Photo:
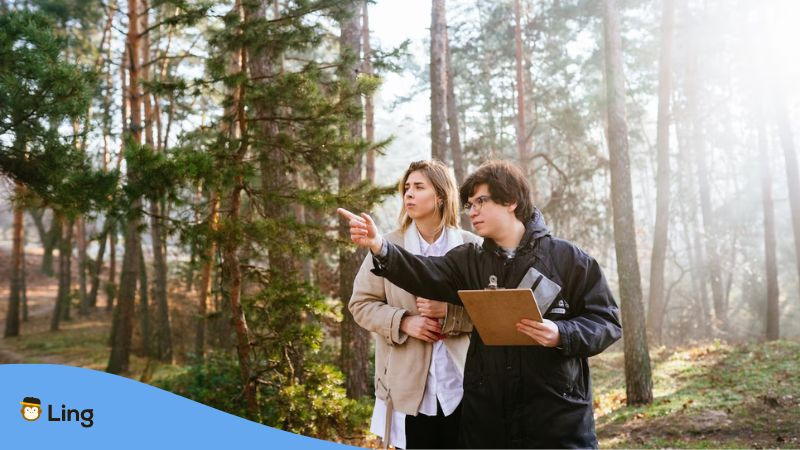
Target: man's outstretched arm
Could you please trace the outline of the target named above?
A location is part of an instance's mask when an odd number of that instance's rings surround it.
[[[340,207],[336,212],[349,221],[351,240],[357,245],[370,249],[373,255],[375,268],[371,271],[376,275],[384,277],[397,286],[417,296],[461,305],[457,290],[470,288],[465,281],[464,273],[469,250],[468,244],[456,247],[443,257],[422,257],[414,255],[402,248],[385,241],[381,236],[373,220],[366,214],[356,215]]]

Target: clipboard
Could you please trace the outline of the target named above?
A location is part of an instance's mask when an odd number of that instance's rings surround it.
[[[458,294],[479,334],[485,345],[495,346],[499,345],[510,346],[536,346],[540,345],[530,337],[518,331],[515,325],[522,318],[531,319],[542,323],[542,316],[531,289],[495,289],[473,290],[459,290]]]

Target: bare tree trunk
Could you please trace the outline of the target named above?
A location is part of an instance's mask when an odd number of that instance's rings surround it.
[[[208,299],[211,288],[212,279],[211,274],[213,264],[216,251],[216,242],[212,240],[205,255],[204,255],[198,306],[198,316],[196,328],[195,350],[195,356],[199,359],[203,359],[205,354],[205,339],[207,323],[208,307]],[[215,233],[219,226],[219,196],[216,191],[212,191],[210,195],[209,204],[211,209],[209,215],[209,226],[211,233]]]
[[[349,398],[360,398],[370,393],[369,354],[369,334],[355,322],[347,306],[352,292],[353,282],[364,254],[344,246],[339,252],[339,291],[344,318],[341,327],[341,366],[346,378],[346,390]],[[361,33],[355,4],[349,6],[348,17],[341,22],[340,43],[341,58],[346,62],[339,68],[339,77],[346,86],[343,90],[343,102],[348,102],[353,106],[360,107],[360,98],[354,95],[355,79],[354,71],[361,49],[359,37]],[[351,165],[342,165],[339,169],[339,186],[340,192],[356,185],[361,181],[361,164],[357,162]],[[352,142],[359,141],[362,132],[360,120],[352,120],[346,132]],[[343,238],[349,235],[349,229],[345,221],[339,220],[339,237]],[[440,125],[444,126],[444,116]],[[445,100],[442,94],[441,101]]]
[[[531,161],[530,152],[527,140],[526,123],[525,115],[526,111],[525,94],[525,86],[523,72],[523,49],[521,23],[521,9],[520,0],[515,0],[514,4],[515,18],[515,26],[514,30],[515,38],[516,100],[517,100],[516,123],[516,145],[521,168],[526,177],[530,178],[531,173],[530,168]]]
[[[710,187],[702,134],[702,129],[697,112],[697,87],[696,54],[690,60],[687,78],[687,112],[692,129],[692,151],[696,163],[698,182],[705,249],[705,259],[704,264],[711,287],[716,330],[724,333],[727,328],[727,316],[724,306],[724,298],[719,260],[717,237],[710,197]]]
[[[85,221],[83,216],[79,216],[76,221],[76,227],[78,254],[79,293],[79,316],[87,316],[89,312],[89,306],[87,288],[87,279],[86,275],[87,267],[87,246],[85,226]]]
[[[608,105],[608,143],[610,159],[612,205],[613,209],[615,243],[617,259],[623,324],[625,328],[624,348],[627,403],[631,405],[651,403],[653,398],[650,362],[642,302],[642,294],[636,242],[630,167],[628,151],[628,131],[625,112],[625,93],[619,15],[615,0],[604,0],[604,31],[607,99]]]
[[[97,298],[100,282],[100,276],[102,272],[103,262],[109,231],[111,229],[109,217],[106,217],[103,230],[99,238],[99,245],[96,259],[91,268],[91,272],[90,289],[88,297],[88,303],[91,308],[96,308],[97,304]]]
[[[766,336],[767,340],[776,340],[780,338],[780,316],[778,270],[777,265],[777,252],[776,229],[772,188],[771,152],[767,142],[767,135],[764,119],[763,108],[759,108],[757,114],[758,149],[759,147],[758,157],[761,161],[762,177],[762,196],[764,220],[765,267],[767,290],[767,301]]]
[[[772,95],[774,115],[778,130],[778,133],[783,150],[785,161],[785,170],[786,174],[789,200],[794,236],[795,252],[798,274],[800,278],[800,174],[798,171],[798,162],[789,117],[784,100],[781,95],[777,90],[773,90]]]
[[[463,156],[463,150],[461,144],[457,104],[454,89],[454,76],[451,62],[452,58],[449,47],[449,38],[446,32],[445,41],[446,64],[447,86],[447,118],[450,143],[450,147],[452,154],[454,171],[457,184],[460,186],[466,178]]]
[[[222,289],[231,311],[231,318],[236,336],[236,346],[240,369],[240,375],[248,418],[258,421],[260,415],[254,373],[252,367],[250,333],[241,303],[242,279],[239,256],[239,236],[234,233],[227,233],[221,247],[223,256],[222,267]],[[233,99],[237,114],[239,147],[233,155],[233,164],[241,165],[248,150],[249,143],[244,102],[245,94],[245,85],[241,83]],[[233,186],[228,196],[226,223],[236,227],[240,222],[241,192],[244,188],[244,178],[240,171],[235,177]],[[247,51],[243,46],[236,61],[240,73],[245,74],[248,66]],[[238,0],[234,7],[245,23],[250,19]]]
[[[362,7],[363,13],[362,38],[364,69],[364,73],[371,75],[373,74],[373,68],[371,62],[371,56],[370,34],[368,8],[369,0],[365,0]],[[374,142],[374,105],[372,94],[365,96],[365,138],[370,143]],[[374,149],[370,149],[367,154],[366,159],[366,179],[371,183],[375,183],[375,167],[376,153]]]
[[[145,356],[150,357],[154,354],[151,343],[151,331],[150,322],[148,280],[146,260],[142,245],[140,239],[139,254],[139,301],[140,307],[138,311],[142,350]]]
[[[154,292],[157,314],[157,326],[155,331],[156,347],[155,356],[160,360],[166,362],[172,362],[172,337],[167,294],[167,275],[168,269],[165,256],[166,248],[164,244],[163,222],[162,217],[167,215],[159,207],[160,196],[155,195],[150,198],[151,231],[153,255],[154,275]],[[150,98],[154,99],[150,92],[145,92],[143,96],[143,103],[145,115],[145,140],[148,146],[157,151],[158,150],[153,134],[153,109]],[[149,67],[142,71],[143,80],[147,81],[151,79],[150,58],[150,43],[149,32],[143,36],[142,65]],[[149,25],[148,14],[144,13],[142,17],[142,28],[146,30]],[[143,0],[143,10],[148,11],[148,0]]]
[[[59,248],[59,280],[58,291],[53,314],[51,321],[51,331],[55,331],[59,330],[61,320],[70,320],[71,270],[72,230],[72,221],[60,214],[57,214],[57,219],[61,225],[61,236]]]
[[[24,210],[20,204],[22,195],[24,191],[23,185],[17,181],[15,188],[15,194],[13,228],[13,242],[9,297],[9,306],[6,315],[6,322],[5,326],[4,337],[20,336],[20,306],[22,298],[23,283],[24,245],[23,237],[24,221]]]
[[[124,253],[122,264],[120,284],[117,306],[115,306],[112,326],[111,351],[106,371],[110,373],[120,374],[128,371],[135,312],[135,296],[137,283],[139,275],[138,270],[140,263],[139,259],[140,237],[138,231],[139,219],[130,217],[126,226]],[[138,210],[142,205],[137,202],[132,207]],[[129,4],[137,2],[135,0],[129,0]]]
[[[661,38],[661,52],[659,66],[659,96],[657,126],[657,193],[655,226],[651,264],[648,321],[649,338],[652,344],[659,345],[662,341],[662,318],[664,313],[665,265],[668,240],[668,229],[670,218],[670,144],[669,139],[671,116],[670,102],[672,91],[672,48],[674,17],[674,0],[665,0],[662,9]]]
[[[135,295],[138,276],[140,239],[138,228],[140,220],[138,216],[142,200],[136,199],[131,206],[132,214],[127,220],[125,235],[125,252],[123,260],[118,303],[114,315],[114,325],[112,325],[112,348],[106,372],[118,374],[128,371],[135,310]],[[142,141],[141,95],[139,85],[140,63],[140,39],[138,14],[141,13],[138,0],[128,0],[128,24],[127,51],[130,82],[129,88],[130,122],[130,133],[132,140],[139,145]],[[128,177],[134,181],[139,175],[129,171]]]
[[[22,236],[22,244],[23,250],[22,254],[21,275],[21,291],[22,313],[22,322],[28,322],[29,318],[29,314],[27,290],[27,266],[26,255],[24,250],[26,242],[26,237],[25,228],[23,225]]]
[[[110,312],[113,308],[115,298],[118,290],[116,280],[116,263],[117,259],[116,255],[117,237],[117,228],[114,222],[111,227],[109,238],[109,271],[108,278],[105,289],[106,295],[106,310]]]
[[[447,88],[447,117],[450,146],[453,162],[453,167],[457,185],[461,185],[466,178],[463,151],[461,143],[458,115],[458,111],[454,89],[454,77],[452,65],[452,57],[449,46],[449,37],[446,32],[445,41]],[[461,212],[460,217],[461,227],[465,229],[471,229],[471,223],[467,213]]]
[[[432,0],[431,38],[430,63],[431,109],[431,158],[446,162],[447,146],[446,109],[446,69],[445,65],[446,19],[446,13],[445,0]]]
[[[44,226],[44,209],[40,208],[31,208],[29,211],[38,232],[40,241],[43,247],[43,254],[40,272],[49,276],[54,276],[53,259],[53,251],[58,244],[58,240],[61,232],[60,226],[55,219],[51,220],[49,230]]]

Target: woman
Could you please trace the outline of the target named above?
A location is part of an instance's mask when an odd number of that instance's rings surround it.
[[[462,307],[415,297],[372,273],[372,257],[368,254],[356,277],[349,308],[358,324],[376,335],[375,392],[376,398],[370,430],[384,439],[384,446],[393,445],[398,448],[457,448],[464,366],[472,324]],[[442,256],[451,249],[465,243],[480,242],[480,238],[458,228],[459,196],[453,176],[442,162],[433,160],[414,162],[409,166],[399,186],[404,204],[399,217],[400,228],[384,237],[415,254],[427,256]]]

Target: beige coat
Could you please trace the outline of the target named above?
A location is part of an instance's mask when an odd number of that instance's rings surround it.
[[[358,324],[372,333],[376,339],[375,354],[375,395],[389,404],[396,410],[409,415],[416,415],[423,396],[431,359],[433,344],[409,336],[400,331],[400,321],[405,314],[417,315],[416,297],[386,280],[371,273],[373,267],[372,256],[368,253],[354,281],[353,293],[349,303],[349,309]],[[444,343],[453,360],[463,375],[466,354],[469,344],[469,333],[474,328],[463,307],[448,304],[442,332],[446,335]],[[411,227],[404,235],[399,229],[383,237],[390,242],[410,250],[417,233],[415,228]],[[447,228],[448,246],[454,243],[480,243],[481,239],[470,232]]]

